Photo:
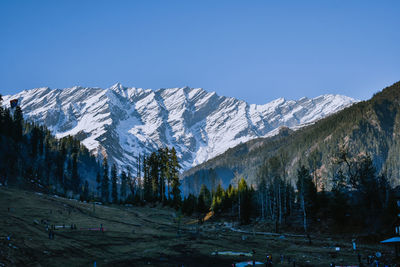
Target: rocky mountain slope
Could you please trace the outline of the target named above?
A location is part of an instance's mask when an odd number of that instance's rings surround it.
[[[315,123],[294,131],[286,128],[281,128],[279,134],[272,137],[254,139],[230,149],[224,153],[183,173],[183,187],[185,193],[192,192],[197,193],[202,183],[212,188],[215,184],[222,183],[225,188],[230,183],[236,184],[238,177],[244,177],[252,184],[256,186],[260,168],[273,156],[284,157],[284,165],[287,178],[294,184],[297,178],[297,170],[301,164],[316,171],[315,175],[318,179],[318,188],[330,189],[335,178],[338,173],[338,165],[334,163],[339,151],[346,150],[351,160],[363,155],[370,156],[378,174],[384,174],[392,186],[400,185],[400,160],[399,156],[400,150],[400,81],[391,86],[374,95],[370,100],[357,103],[332,115],[322,119]]]
[[[118,83],[108,89],[75,87],[63,89],[40,88],[23,91],[15,95],[3,96],[4,102],[8,106],[11,99],[18,99],[26,118],[45,125],[58,137],[72,135],[78,138],[91,152],[108,156],[111,161],[116,163],[119,167],[136,166],[136,158],[138,154],[149,153],[163,146],[175,146],[184,170],[208,160],[241,143],[260,137],[273,136],[281,125],[293,128],[314,122],[336,112],[354,103],[354,99],[340,95],[323,95],[312,99],[302,98],[296,101],[281,98],[263,105],[250,104],[231,97],[219,96],[214,92],[208,92],[200,88],[176,88],[155,90],[125,87]]]

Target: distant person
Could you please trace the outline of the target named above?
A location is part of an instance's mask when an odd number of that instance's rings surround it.
[[[268,255],[267,258],[266,266],[268,267],[272,267],[273,266],[272,263],[272,255]]]
[[[54,236],[55,236],[54,232],[51,228],[49,231],[49,238],[50,240],[54,240]]]

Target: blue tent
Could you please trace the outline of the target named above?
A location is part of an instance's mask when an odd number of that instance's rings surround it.
[[[397,237],[394,237],[381,241],[381,243],[400,243],[400,236],[395,236]]]

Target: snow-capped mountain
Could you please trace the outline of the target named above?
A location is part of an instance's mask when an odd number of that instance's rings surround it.
[[[214,92],[208,92],[200,88],[178,88],[153,90],[125,87],[118,83],[108,89],[75,87],[62,89],[38,88],[3,97],[4,104],[9,106],[9,100],[17,98],[26,118],[44,124],[58,137],[72,135],[80,139],[85,146],[94,153],[101,153],[121,167],[129,165],[136,166],[136,156],[140,153],[148,154],[160,147],[174,146],[180,157],[183,169],[199,164],[242,142],[259,137],[264,137],[272,134],[281,126],[296,128],[301,125],[313,122],[348,106],[357,101],[352,98],[340,95],[323,95],[312,99],[302,98],[296,101],[280,98],[263,105],[249,104],[243,101],[230,97],[219,96]]]

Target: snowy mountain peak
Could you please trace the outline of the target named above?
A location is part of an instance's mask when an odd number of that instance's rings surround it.
[[[126,88],[120,83],[118,82],[116,83],[110,87],[111,90],[118,91],[122,91]]]
[[[75,136],[94,153],[107,154],[110,160],[120,166],[135,166],[136,157],[139,153],[148,154],[160,147],[169,146],[175,147],[181,159],[181,165],[185,169],[203,162],[238,144],[255,138],[269,136],[278,132],[280,126],[295,128],[322,118],[354,103],[354,99],[340,95],[323,95],[312,99],[302,98],[296,101],[279,98],[263,105],[249,104],[231,97],[218,96],[215,92],[208,92],[201,88],[192,88],[186,87],[155,90],[125,87],[119,82],[107,89],[74,87],[63,89],[51,89],[47,87],[23,91],[15,95],[3,97],[5,105],[9,105],[9,99],[18,98],[25,117],[40,123],[44,123],[57,137],[71,135]]]

